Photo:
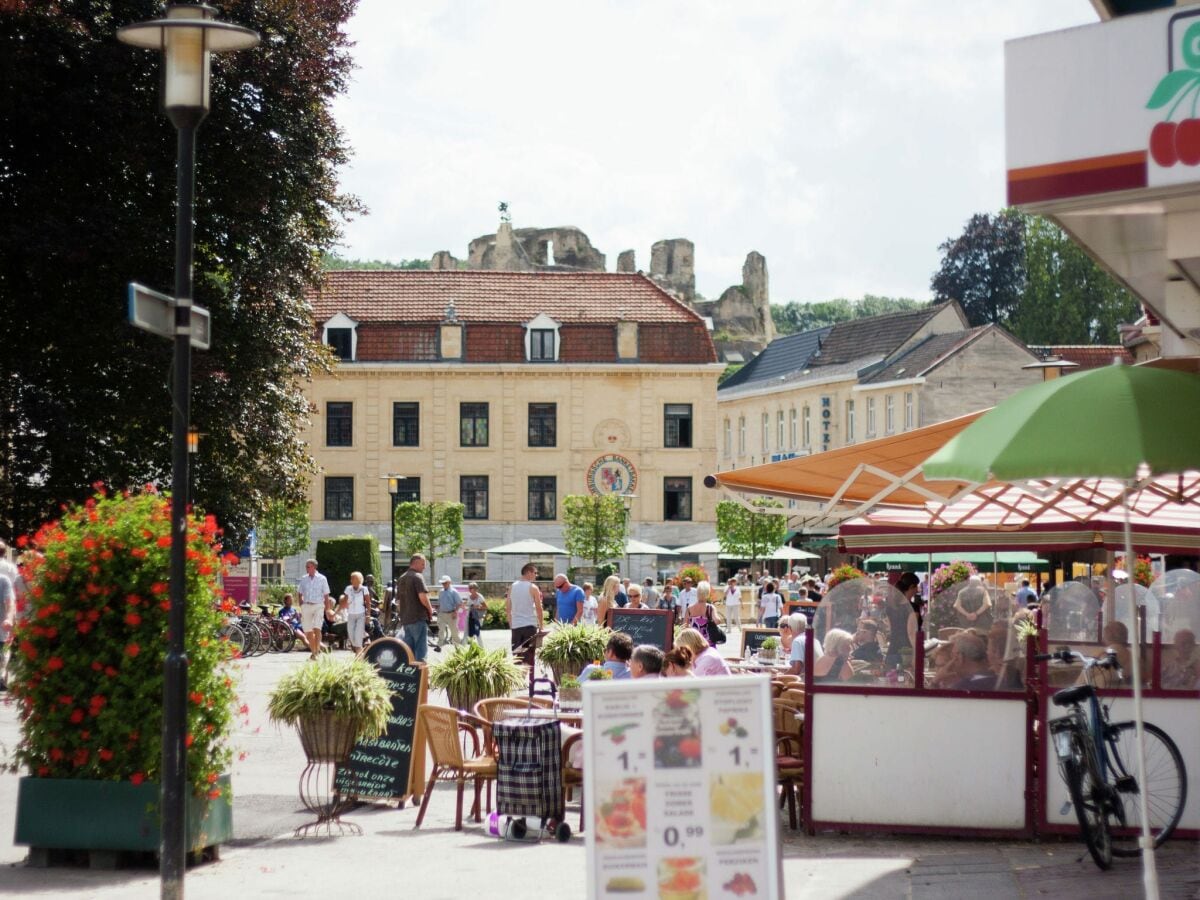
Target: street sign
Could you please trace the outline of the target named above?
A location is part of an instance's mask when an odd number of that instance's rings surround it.
[[[128,318],[133,325],[147,331],[171,339],[175,338],[175,298],[153,290],[132,281],[128,286]],[[194,305],[191,310],[191,332],[190,343],[195,349],[208,350],[211,343],[211,318],[208,310]]]

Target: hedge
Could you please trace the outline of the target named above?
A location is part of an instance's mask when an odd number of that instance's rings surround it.
[[[360,571],[364,576],[383,572],[377,537],[369,536],[345,536],[318,540],[316,550],[318,569],[328,579],[331,595],[336,599],[349,583],[349,576],[352,571]]]

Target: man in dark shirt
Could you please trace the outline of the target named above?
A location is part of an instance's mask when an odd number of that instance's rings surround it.
[[[852,659],[865,661],[874,663],[882,660],[883,656],[877,637],[879,627],[877,623],[871,620],[860,621],[859,627],[854,637],[854,648],[851,655]]]
[[[426,558],[421,554],[414,554],[410,559],[409,567],[397,582],[398,621],[402,629],[402,639],[410,648],[416,661],[421,662],[425,660],[428,650],[428,625],[434,615],[422,573],[426,565]]]

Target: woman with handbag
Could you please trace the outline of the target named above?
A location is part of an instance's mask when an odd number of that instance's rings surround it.
[[[708,638],[710,645],[724,642],[725,637],[716,620],[716,612],[710,601],[711,593],[711,587],[708,581],[700,581],[696,588],[696,600],[686,609],[685,614],[688,627],[695,629]]]

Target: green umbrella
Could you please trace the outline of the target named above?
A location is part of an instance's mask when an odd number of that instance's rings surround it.
[[[1200,467],[1200,377],[1186,372],[1140,366],[1113,365],[1038,383],[1008,398],[955,436],[923,464],[923,475],[930,479],[964,479],[978,482],[1056,477],[1108,477],[1132,480],[1144,463],[1153,474],[1170,474]]]
[[[926,479],[951,479],[1016,481],[1044,478],[1115,478],[1125,481],[1124,495],[1126,560],[1133,560],[1128,491],[1144,465],[1152,475],[1174,474],[1200,467],[1200,377],[1191,373],[1160,368],[1114,365],[1044,382],[1022,390],[990,410],[948,442],[922,465]],[[1148,897],[1158,897],[1157,878],[1144,791],[1138,791],[1143,835],[1144,886]],[[1133,652],[1132,661],[1139,783],[1146,783],[1141,694],[1140,652]],[[1134,647],[1140,647],[1137,616],[1132,617]]]

